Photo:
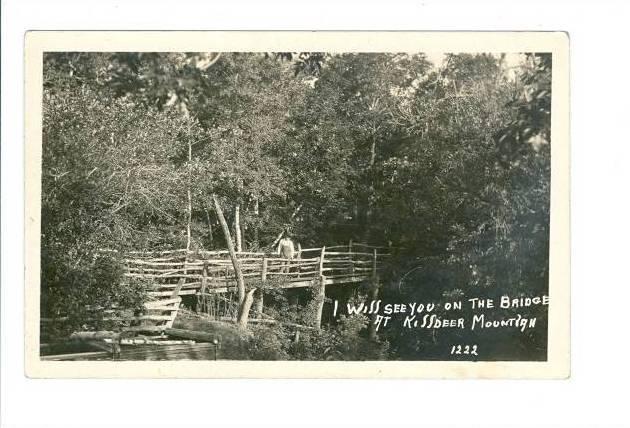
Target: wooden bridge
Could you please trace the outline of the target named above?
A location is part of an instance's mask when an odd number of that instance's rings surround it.
[[[350,284],[365,281],[375,277],[391,254],[387,247],[378,247],[354,243],[346,245],[316,248],[299,249],[293,259],[280,258],[276,255],[262,252],[240,252],[236,254],[246,284],[264,284],[269,287],[287,288],[310,287],[316,281],[326,285],[335,284]],[[195,295],[199,293],[223,293],[237,291],[236,275],[228,251],[189,251],[183,249],[157,252],[129,252],[124,260],[126,268],[125,277],[140,279],[148,285],[148,296],[159,299],[170,296],[177,289],[177,295]]]
[[[238,288],[234,267],[228,251],[190,251],[183,249],[163,251],[126,253],[123,258],[126,279],[138,281],[138,286],[146,287],[147,298],[141,315],[129,310],[115,308],[99,308],[107,314],[102,321],[124,322],[123,331],[163,331],[172,327],[178,312],[183,296],[197,296],[197,308],[218,319],[236,318],[236,307],[233,297]],[[376,286],[379,273],[391,255],[389,247],[378,247],[351,242],[347,245],[303,249],[299,248],[294,259],[281,258],[274,254],[259,252],[240,252],[236,254],[246,287],[259,289],[254,312],[262,317],[263,293],[271,288],[295,288],[316,287],[320,310],[324,300],[326,285],[350,285],[367,281]],[[65,320],[64,316],[53,319],[41,318],[42,324]],[[377,291],[372,291],[372,297],[376,298]],[[214,300],[210,305],[207,299]],[[227,292],[227,297],[220,297]]]
[[[228,251],[188,251],[184,249],[152,252],[129,252],[123,258],[125,269],[124,276],[129,280],[134,280],[147,289],[148,298],[141,314],[128,310],[106,309],[107,316],[102,320],[122,323],[118,331],[134,334],[160,334],[160,336],[148,336],[142,339],[153,344],[134,351],[122,345],[120,333],[104,332],[77,332],[71,337],[88,342],[97,348],[94,352],[53,355],[41,357],[50,360],[115,358],[126,359],[150,359],[165,357],[154,353],[158,348],[173,358],[173,353],[182,352],[189,358],[191,348],[205,355],[209,352],[203,344],[176,343],[170,337],[205,342],[212,341],[208,333],[172,328],[183,300],[182,296],[197,296],[196,313],[213,317],[218,320],[235,320],[237,307],[233,298],[238,288],[234,267]],[[330,247],[299,249],[294,259],[281,258],[274,254],[259,252],[240,252],[236,254],[246,287],[258,291],[250,322],[276,322],[263,312],[263,294],[271,288],[289,288],[312,287],[317,291],[314,295],[318,309],[312,326],[293,325],[297,328],[320,328],[326,285],[350,285],[368,281],[371,286],[371,298],[376,299],[378,292],[378,275],[391,255],[389,248],[350,243]],[[107,343],[98,340],[100,334],[114,334],[117,342]],[[43,325],[56,321],[42,318]]]

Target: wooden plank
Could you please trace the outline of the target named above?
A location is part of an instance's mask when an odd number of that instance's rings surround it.
[[[359,282],[362,282],[369,278],[369,276],[361,277],[354,276],[356,277],[347,276],[349,277],[333,278],[327,277],[326,280],[326,284],[329,285],[331,284],[336,285],[347,284]]]
[[[161,306],[175,304],[180,303],[181,299],[177,297],[173,298],[154,301],[144,302],[144,306],[149,309],[153,308],[155,306]]]
[[[209,342],[213,343],[216,340],[218,340],[218,336],[207,332],[192,330],[173,328],[167,328],[164,330],[167,335],[177,337],[181,337],[186,339],[190,339],[198,341]]]
[[[166,328],[163,326],[130,326],[128,327],[124,327],[123,326],[122,331],[135,332],[161,332]]]
[[[181,345],[177,348],[171,348],[167,346],[138,345],[132,349],[126,348],[120,354],[119,359],[123,360],[203,360],[214,359],[215,344],[207,343],[197,344]]]
[[[201,272],[203,268],[194,266],[189,266],[185,268],[184,267],[175,269],[161,269],[143,268],[129,267],[126,271],[129,273],[152,274],[171,274],[191,272],[191,271],[196,272]]]
[[[314,280],[312,279],[307,279],[309,280],[304,280],[292,282],[283,283],[279,285],[279,288],[298,288],[311,287]]]
[[[93,332],[85,331],[78,331],[72,333],[69,337],[70,340],[100,340],[105,339],[120,338],[120,333],[112,331],[91,331]]]
[[[119,341],[120,345],[155,345],[159,346],[176,345],[188,345],[197,343],[193,340],[167,340],[144,338],[124,338]],[[105,343],[113,343],[111,339],[105,339]]]
[[[147,308],[147,311],[154,312],[174,311],[176,311],[178,308],[171,305],[167,305],[163,306],[159,306],[155,307]]]
[[[148,296],[159,297],[165,296],[169,296],[173,293],[170,291],[150,291],[146,293]],[[196,289],[192,289],[188,290],[181,290],[179,294],[179,296],[186,295],[194,295],[198,292],[197,291]]]
[[[186,275],[182,274],[174,275],[165,275],[147,274],[125,273],[124,276],[127,277],[131,277],[154,278],[163,278],[161,279],[170,278],[182,278],[201,279],[201,275]]]
[[[189,250],[183,249],[178,249],[174,250],[154,251],[128,251],[129,254],[140,254],[144,255],[153,254],[170,254],[181,253],[185,253]]]
[[[62,354],[54,355],[40,356],[40,361],[58,361],[73,360],[84,359],[111,358],[111,352],[103,351],[96,351],[94,352],[86,352],[80,353]]]
[[[184,279],[182,278],[180,279],[179,280],[177,285],[173,290],[171,296],[172,299],[177,299],[179,294],[184,284]],[[181,297],[180,300],[181,302]]]
[[[268,272],[267,275],[268,277],[273,276],[297,276],[298,274],[298,272]],[[300,273],[303,275],[306,273]]]
[[[112,342],[110,343],[105,342],[107,341],[96,340],[92,340],[86,341],[89,345],[108,353],[109,354],[113,354],[114,352],[115,345],[115,341],[111,339],[108,339]]]
[[[323,269],[325,257],[326,248],[324,247],[322,247],[319,258],[319,268],[318,277],[321,277],[323,274]]]
[[[355,255],[360,255],[369,256],[373,255],[371,253],[361,252],[355,252],[351,253],[345,252],[327,252],[327,255],[350,255],[350,254],[354,256]]]
[[[159,261],[136,259],[124,259],[123,261],[128,264],[136,265],[141,266],[155,266],[162,267],[160,266],[168,267],[184,265],[186,260],[182,259],[180,260],[164,261]],[[197,266],[197,265],[201,266],[204,264],[201,262],[189,262],[189,264],[193,266]]]

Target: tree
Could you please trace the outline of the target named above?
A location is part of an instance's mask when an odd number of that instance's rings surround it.
[[[548,58],[532,55],[522,66],[516,80],[509,79],[502,69],[500,57],[491,61],[487,56],[450,56],[442,74],[436,74],[419,87],[416,98],[402,117],[409,132],[409,142],[386,168],[391,180],[384,195],[392,195],[378,205],[391,208],[390,215],[416,223],[416,235],[407,237],[406,242],[421,256],[400,264],[397,279],[403,276],[406,286],[400,286],[402,291],[386,290],[386,298],[401,299],[458,299],[485,292],[490,298],[506,292],[514,295],[546,292],[548,286],[549,144],[549,120],[551,63]],[[391,331],[395,352],[401,355],[416,355],[419,349],[430,347],[435,338],[414,331],[415,339],[403,331]],[[546,332],[542,329],[529,336],[508,339],[507,344],[522,339],[533,356],[546,349]],[[407,349],[415,342],[420,348]],[[506,356],[514,351],[504,350]]]
[[[117,271],[112,254],[105,258],[101,249],[120,250],[178,246],[179,235],[177,231],[181,226],[182,190],[186,178],[179,166],[184,143],[196,125],[178,115],[138,108],[126,99],[106,99],[84,86],[74,86],[63,90],[45,91],[43,121],[42,210],[42,309],[52,315],[82,312],[78,308],[137,305],[139,296],[121,288],[128,286],[112,274]],[[104,268],[106,259],[113,263],[107,274]]]
[[[414,83],[424,75],[429,65],[423,55],[393,54],[346,54],[332,56],[323,65],[314,84],[314,90],[309,92],[304,105],[299,107],[294,115],[291,137],[286,152],[294,158],[284,158],[287,164],[293,163],[295,169],[293,187],[296,193],[308,195],[304,221],[312,229],[314,225],[322,224],[317,234],[320,238],[325,230],[331,231],[330,224],[337,224],[345,230],[334,229],[336,235],[368,240],[372,231],[374,204],[376,188],[379,184],[378,171],[383,156],[398,139],[399,129],[391,119],[391,110],[413,87]]]

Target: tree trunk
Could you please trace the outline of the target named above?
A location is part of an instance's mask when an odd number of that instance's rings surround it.
[[[206,216],[208,229],[209,235],[210,245],[212,248],[214,244],[213,241],[213,230],[209,212],[208,208],[205,208],[204,207]]]
[[[377,301],[379,292],[379,281],[377,269],[377,251],[375,248],[373,251],[373,258],[372,273],[370,295],[370,301]],[[369,340],[373,341],[377,341],[376,320],[377,314],[372,314],[370,318],[370,322],[368,328],[368,336]]]
[[[187,213],[187,233],[186,254],[184,260],[184,275],[188,274],[188,270],[187,270],[189,258],[191,243],[191,218],[192,208],[191,191],[189,186],[187,193],[188,200]]]
[[[242,233],[240,221],[240,203],[237,203],[236,207],[235,208],[234,227],[236,242],[236,251],[238,252],[242,252]]]
[[[192,208],[192,196],[191,192],[192,180],[191,172],[192,164],[192,142],[190,136],[190,126],[189,124],[188,141],[188,158],[187,173],[188,177],[187,190],[187,250],[188,252],[190,250],[191,240],[191,230]]]
[[[252,305],[254,300],[254,294],[257,289],[252,287],[247,293],[239,311],[237,320],[239,328],[243,329],[247,327],[249,314]]]
[[[264,299],[264,294],[263,290],[265,283],[266,285],[267,278],[268,262],[267,258],[263,256],[262,262],[262,266],[261,277],[262,288],[258,290],[255,308],[255,312],[259,318],[262,318],[263,313]]]
[[[371,199],[375,192],[375,172],[376,150],[377,141],[374,133],[372,137],[370,155],[369,167],[368,190],[365,202],[365,220],[363,240],[364,244],[370,242],[370,231],[372,215],[372,208]]]
[[[255,248],[259,248],[259,231],[258,227],[259,209],[259,199],[255,197],[254,204],[254,215],[256,218],[256,220],[253,227],[254,228],[253,233],[253,240],[255,247]]]
[[[212,197],[217,216],[222,227],[230,256],[234,269],[237,283],[239,306],[239,318],[242,311],[245,300],[245,286],[244,279],[231,237],[228,225],[226,221],[219,203],[215,195],[213,193]]]
[[[246,225],[242,222],[241,223],[241,245],[242,251],[247,251],[246,238],[247,235],[246,234],[247,229]]]
[[[313,297],[315,302],[315,312],[314,316],[313,325],[317,330],[321,330],[321,323],[325,298],[325,278],[324,273],[325,249],[325,245],[321,251],[319,261],[319,280],[315,284],[316,289]]]
[[[187,252],[190,251],[191,241],[191,228],[192,206],[192,200],[190,186],[187,191],[187,244],[186,246]]]

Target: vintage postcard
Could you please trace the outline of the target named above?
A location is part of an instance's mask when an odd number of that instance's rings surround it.
[[[562,32],[38,32],[26,34],[25,82],[26,86],[26,374],[31,377],[332,378],[567,378],[570,372],[569,213],[569,39]]]

